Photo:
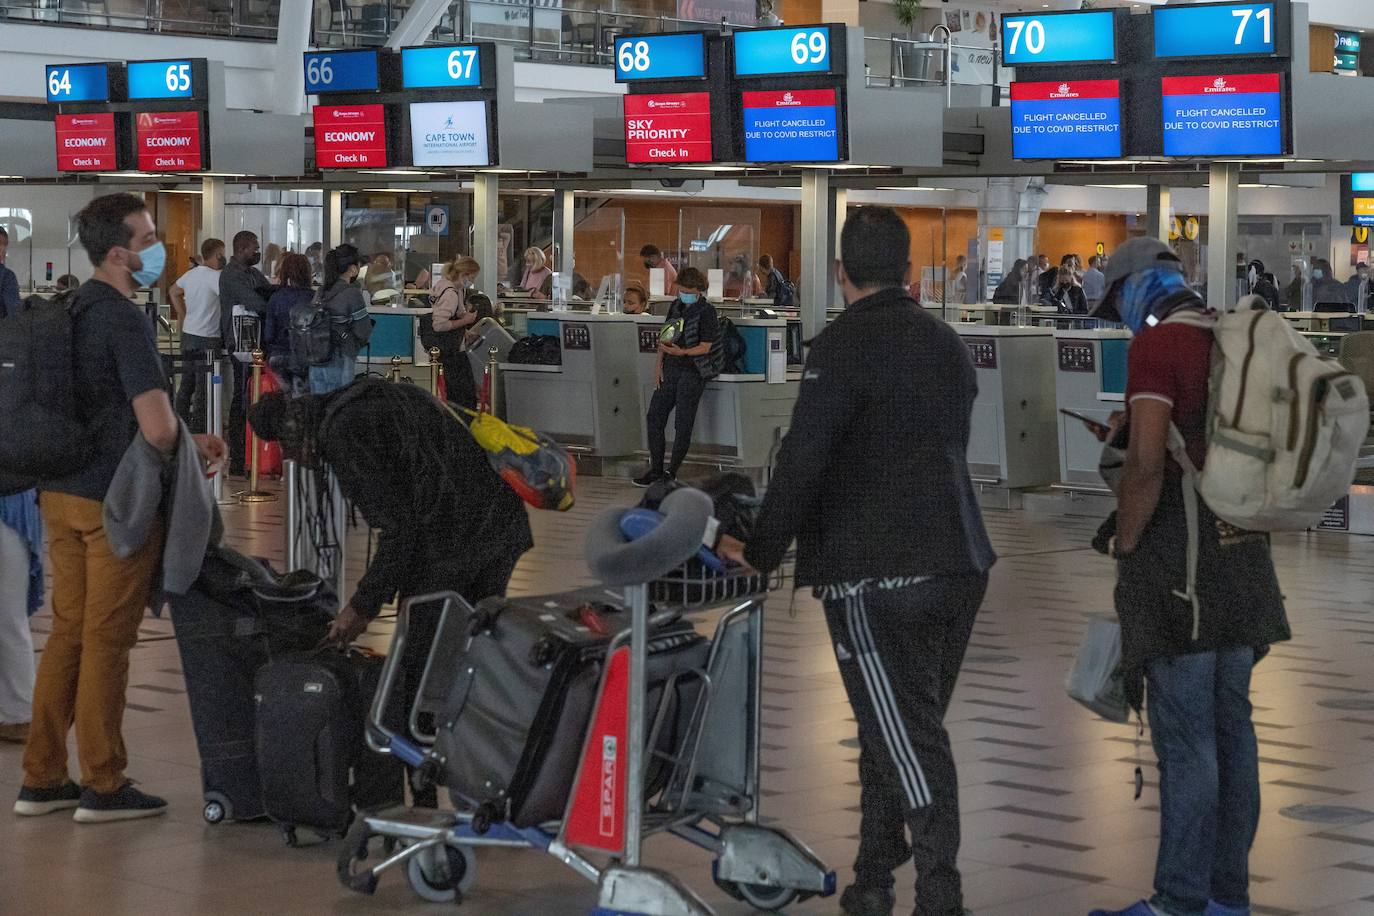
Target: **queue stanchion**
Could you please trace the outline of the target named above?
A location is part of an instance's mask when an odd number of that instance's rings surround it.
[[[440,359],[440,350],[436,347],[431,347],[428,351],[430,362],[430,391],[435,397],[440,397],[440,380],[442,376],[442,367]]]
[[[277,499],[276,494],[264,491],[259,488],[259,472],[260,454],[259,441],[255,431],[249,428],[248,439],[250,450],[250,464],[249,489],[238,494],[239,503],[251,504],[271,502]],[[253,350],[252,355],[252,393],[250,407],[257,404],[261,397],[262,389],[262,374],[265,367],[265,358],[263,350]]]
[[[222,440],[224,435],[223,420],[223,412],[224,356],[218,351],[209,349],[206,353],[206,385],[205,396],[207,433]],[[215,474],[212,480],[212,493],[217,505],[237,504],[236,496],[225,497],[224,482],[227,469],[223,469],[220,473]]]
[[[499,416],[497,409],[498,399],[499,371],[499,349],[495,346],[491,346],[488,351],[488,358],[484,375],[484,392],[487,411],[494,416]]]
[[[401,371],[402,359],[398,354],[391,357],[391,366],[387,376],[387,381],[395,383],[401,381]]]

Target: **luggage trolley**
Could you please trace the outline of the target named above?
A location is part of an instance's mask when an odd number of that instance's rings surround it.
[[[354,824],[338,863],[340,881],[352,890],[372,894],[383,872],[402,865],[414,890],[426,900],[460,902],[475,878],[476,846],[529,848],[548,853],[600,887],[596,916],[708,916],[714,911],[671,875],[642,865],[641,846],[646,836],[665,831],[715,854],[711,877],[724,892],[761,910],[778,910],[798,900],[834,894],[836,876],[803,844],[782,830],[759,824],[763,601],[781,577],[715,575],[686,564],[699,548],[712,508],[710,499],[697,490],[679,490],[663,501],[664,524],[642,539],[625,544],[616,527],[622,510],[610,509],[595,521],[586,548],[588,565],[605,587],[622,589],[631,624],[610,641],[574,784],[561,821],[522,829],[480,811],[439,812],[394,808],[362,816]],[[470,610],[458,595],[413,598],[401,612],[368,727],[368,745],[416,767],[443,767],[416,715],[425,697],[442,693],[429,681],[446,676],[442,657]],[[673,676],[700,679],[695,702],[675,747],[661,752],[658,738],[674,683],[670,681],[656,710],[648,710],[647,649],[651,624],[679,613],[722,608],[704,668]],[[443,617],[406,736],[389,727],[383,719],[406,637],[410,606],[443,601]],[[651,758],[668,772],[661,791],[645,801],[646,768]],[[383,857],[377,864],[363,867],[373,838],[382,839]],[[651,597],[657,608],[672,608],[649,617]]]

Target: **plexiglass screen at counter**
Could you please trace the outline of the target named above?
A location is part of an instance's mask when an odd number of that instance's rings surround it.
[[[684,266],[695,267],[711,277],[710,270],[722,271],[723,283],[721,289],[713,285],[707,292],[710,297],[718,299],[751,298],[762,294],[762,283],[754,268],[759,254],[761,211],[757,208],[721,208],[694,207],[681,209],[679,220],[679,256],[675,262],[680,270]]]

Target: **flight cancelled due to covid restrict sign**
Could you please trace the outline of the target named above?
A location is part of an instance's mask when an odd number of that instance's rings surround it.
[[[626,150],[626,161],[634,165],[658,162],[675,163],[703,163],[712,161],[710,93],[705,92],[639,95],[626,95],[624,102]]]
[[[836,89],[807,89],[783,91],[751,91],[742,93],[742,112],[745,146],[745,161],[752,162],[835,162],[841,159],[839,109]]]
[[[1282,79],[1278,73],[1174,77],[1163,77],[1163,130],[1164,154],[1168,156],[1221,156],[1276,155],[1284,153]]]
[[[1060,82],[1013,82],[1011,88],[1011,115],[1013,138],[1013,157],[1017,159],[1039,159],[1062,158],[1072,159],[1117,158],[1122,154],[1120,91],[1118,80],[1077,80]]]

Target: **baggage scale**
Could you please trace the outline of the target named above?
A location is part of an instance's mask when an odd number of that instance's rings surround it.
[[[523,829],[491,818],[483,811],[437,811],[394,808],[359,816],[347,838],[337,867],[342,884],[357,892],[372,894],[383,872],[403,867],[415,893],[433,902],[461,902],[477,876],[475,848],[487,846],[526,848],[549,854],[600,888],[594,916],[709,916],[713,910],[672,875],[643,865],[641,851],[645,837],[666,832],[715,854],[711,879],[727,894],[761,910],[776,911],[796,901],[835,893],[836,876],[802,843],[783,830],[759,824],[763,606],[768,590],[781,586],[781,576],[721,575],[686,565],[700,547],[712,512],[711,500],[698,490],[676,490],[663,502],[664,524],[643,538],[626,544],[617,527],[622,509],[607,510],[591,527],[586,550],[589,568],[629,611],[630,625],[611,639],[572,791],[561,821]],[[650,628],[660,617],[721,609],[705,668],[673,675],[700,679],[696,703],[672,752],[654,751],[673,689],[665,689],[657,709],[647,709],[646,657]],[[412,608],[440,602],[443,613],[419,697],[443,695],[430,680],[453,676],[434,660],[446,642],[461,639],[471,608],[455,593],[411,598],[400,613],[366,734],[369,745],[414,767],[439,767],[432,735],[419,726],[419,700],[403,735],[386,723],[384,714],[396,682]],[[643,801],[647,763],[652,753],[669,771],[665,789]],[[373,840],[381,840],[382,857],[375,865],[367,863]]]

